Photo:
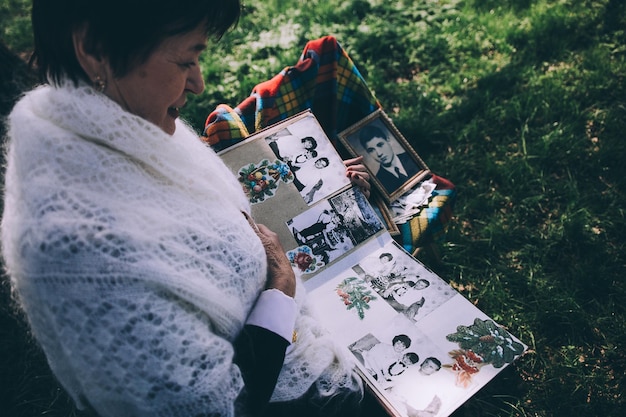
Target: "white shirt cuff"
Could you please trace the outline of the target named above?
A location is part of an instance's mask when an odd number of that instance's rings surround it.
[[[277,289],[269,289],[262,292],[246,321],[246,324],[253,325],[264,328],[277,334],[285,339],[291,344],[293,335],[297,313],[297,306],[295,300]]]

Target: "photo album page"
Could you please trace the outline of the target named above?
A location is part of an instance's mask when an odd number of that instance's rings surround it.
[[[391,415],[399,417],[448,416],[527,349],[525,345],[481,311],[440,277],[402,248],[393,238],[385,221],[358,189],[351,186],[342,159],[312,113],[306,111],[252,135],[244,141],[219,153],[221,157],[237,176],[251,204],[253,218],[277,233],[292,265],[301,275],[311,304],[321,322],[350,357],[367,387]]]

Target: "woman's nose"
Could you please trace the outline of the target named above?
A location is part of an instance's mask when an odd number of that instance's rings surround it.
[[[192,93],[198,95],[204,91],[205,87],[204,79],[203,78],[201,68],[198,64],[192,68],[195,70],[191,72],[187,81],[187,89]]]

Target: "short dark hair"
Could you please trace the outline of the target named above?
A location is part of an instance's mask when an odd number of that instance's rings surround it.
[[[383,253],[379,255],[379,259],[381,259],[385,257],[389,258],[391,260],[393,259],[393,255],[390,253],[386,252],[384,253]]]
[[[401,341],[405,346],[407,349],[411,344],[411,340],[407,335],[401,334],[400,335],[396,335],[392,340],[392,344],[394,345],[397,343],[395,342]]]
[[[428,287],[430,286],[430,282],[428,280],[421,278],[419,279],[413,283],[413,286],[417,284],[419,282],[425,283],[427,288]]]
[[[408,359],[412,364],[419,362],[419,355],[413,352],[409,352],[402,356]]]
[[[312,147],[306,149],[314,149],[317,147],[317,143],[316,141],[313,137],[309,136],[308,136],[301,139],[301,143],[303,143],[303,144],[308,141],[309,142],[312,144]]]
[[[226,31],[237,23],[241,12],[240,0],[188,0],[166,1],[142,0],[108,0],[102,3],[91,0],[33,0],[32,19],[34,39],[34,52],[31,58],[31,64],[35,64],[42,79],[58,85],[65,76],[76,83],[80,80],[91,81],[80,65],[75,56],[72,33],[83,26],[86,31],[86,47],[90,53],[108,57],[115,77],[122,77],[135,67],[145,62],[153,51],[168,37],[189,32],[203,24],[207,35],[219,39]]]
[[[441,367],[441,363],[437,358],[433,357],[429,357],[425,359],[420,366],[423,366],[425,363],[430,361],[431,362],[436,365],[439,370]]]
[[[367,125],[360,130],[359,135],[359,140],[363,148],[367,148],[366,144],[372,139],[376,137],[380,137],[388,140],[387,136],[384,131],[380,128],[376,126],[371,125]]]
[[[329,164],[329,159],[326,157],[322,157],[318,159],[314,162],[316,163],[322,161],[320,162],[324,162],[324,167],[327,167]]]

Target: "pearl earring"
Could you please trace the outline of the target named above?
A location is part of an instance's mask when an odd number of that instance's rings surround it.
[[[96,90],[101,93],[105,90],[107,85],[105,80],[103,80],[98,74],[93,81],[93,85]]]

